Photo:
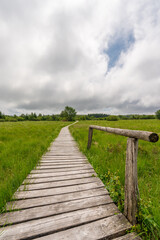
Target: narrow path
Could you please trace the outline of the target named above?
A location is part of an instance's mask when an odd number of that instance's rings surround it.
[[[121,240],[130,239],[141,239],[132,234],[126,234],[126,230],[130,230],[131,226],[125,217],[119,211],[113,202],[100,179],[96,177],[96,173],[85,157],[79,150],[67,127],[64,127],[57,138],[52,144],[49,151],[42,157],[40,164],[35,170],[32,170],[30,174],[21,186],[14,196],[16,200],[12,203],[8,203],[7,207],[8,212],[0,216],[0,239],[10,240],[17,239],[25,239],[66,240],[113,239]],[[14,211],[9,212],[12,208]]]

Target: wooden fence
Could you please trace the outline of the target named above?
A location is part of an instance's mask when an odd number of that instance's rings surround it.
[[[92,141],[93,129],[95,129],[124,136],[128,137],[127,142],[126,160],[125,175],[125,196],[124,209],[124,213],[127,218],[133,225],[136,224],[136,217],[138,201],[139,196],[138,189],[137,165],[138,143],[138,139],[139,139],[151,142],[157,142],[159,138],[157,134],[152,132],[142,131],[123,129],[114,128],[97,126],[95,125],[90,125],[89,127],[88,142],[87,148],[89,149],[91,146]]]

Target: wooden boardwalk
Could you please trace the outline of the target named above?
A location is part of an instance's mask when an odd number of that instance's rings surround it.
[[[70,240],[118,239],[116,240],[135,239],[141,239],[133,234],[126,234],[126,230],[128,230],[132,227],[123,214],[120,213],[110,197],[102,182],[96,176],[96,174],[84,155],[80,152],[67,127],[64,127],[57,138],[52,144],[49,151],[43,156],[40,163],[35,170],[33,170],[15,194],[16,201],[7,204],[8,212],[0,216],[0,239],[10,240],[17,239],[31,239],[60,240],[65,239]]]

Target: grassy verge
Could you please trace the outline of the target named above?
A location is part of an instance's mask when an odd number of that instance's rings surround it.
[[[35,166],[44,152],[46,151],[50,144],[58,135],[60,129],[69,124],[66,122],[22,122],[18,123],[0,123],[0,212],[4,212],[6,202],[11,200],[13,194],[17,189],[29,173]]]
[[[125,171],[126,145],[127,138],[107,133],[94,130],[93,137],[92,146],[90,150],[86,149],[88,138],[88,126],[92,124],[94,125],[107,126],[128,129],[151,131],[160,134],[160,130],[159,126],[160,122],[159,120],[122,120],[114,122],[102,121],[82,121],[70,127],[70,130],[73,136],[78,143],[80,149],[87,157],[97,173],[109,190],[114,201],[118,203],[120,209],[123,210]],[[138,161],[138,175],[139,189],[141,200],[138,217],[139,224],[132,228],[142,233],[144,239],[160,239],[160,173],[160,141],[156,143],[151,143],[139,140]]]

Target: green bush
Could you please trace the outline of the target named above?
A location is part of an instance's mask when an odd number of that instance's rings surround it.
[[[9,119],[8,117],[8,121],[12,122],[16,122],[19,121],[15,118],[10,117]]]
[[[156,114],[156,118],[160,120],[160,110],[156,110],[158,111],[154,114]]]
[[[26,120],[22,117],[18,117],[17,120],[20,121],[24,121]]]
[[[111,115],[105,119],[107,119],[107,121],[118,121],[119,120],[117,116]]]

